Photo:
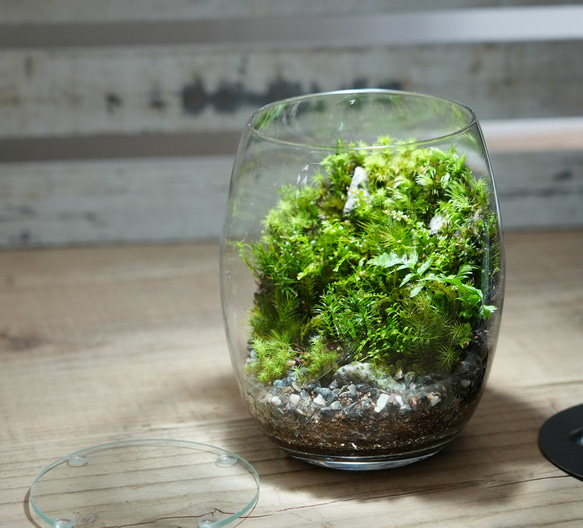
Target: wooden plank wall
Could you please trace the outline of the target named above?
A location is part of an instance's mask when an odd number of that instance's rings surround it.
[[[548,1],[428,0],[409,1],[350,0],[212,0],[6,0],[0,3],[0,248],[204,240],[219,237],[231,168],[239,134],[247,117],[257,106],[279,98],[315,91],[360,87],[389,87],[429,93],[463,101],[477,111],[489,143],[506,229],[583,227],[583,8],[578,1],[557,5]]]

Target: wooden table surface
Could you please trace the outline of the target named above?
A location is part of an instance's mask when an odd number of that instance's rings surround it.
[[[539,233],[507,233],[507,287],[501,334],[487,391],[477,411],[459,439],[432,459],[400,469],[366,473],[354,473],[317,468],[290,458],[264,437],[246,412],[232,373],[222,323],[218,278],[218,244],[13,251],[0,254],[0,525],[12,528],[44,526],[28,506],[28,491],[33,478],[49,463],[73,451],[110,441],[143,438],[172,438],[214,444],[235,451],[255,466],[261,478],[261,493],[256,507],[239,523],[246,527],[401,527],[408,526],[453,527],[583,526],[583,483],[558,470],[540,454],[537,444],[538,429],[554,412],[583,402],[583,230]]]

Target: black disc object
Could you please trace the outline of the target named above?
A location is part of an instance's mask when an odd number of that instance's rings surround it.
[[[539,447],[543,454],[555,465],[571,475],[583,480],[583,404],[566,409],[556,414],[547,420],[542,426],[539,433]]]

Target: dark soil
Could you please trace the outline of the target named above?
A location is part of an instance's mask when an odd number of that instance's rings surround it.
[[[438,450],[456,437],[472,415],[482,394],[487,372],[488,347],[484,336],[480,344],[474,344],[456,370],[451,375],[435,374],[418,377],[411,373],[399,372],[393,376],[374,374],[366,364],[352,364],[339,369],[330,380],[301,384],[293,374],[270,385],[249,384],[246,396],[250,410],[262,429],[275,443],[291,452],[318,455],[356,457],[387,456],[399,459]]]

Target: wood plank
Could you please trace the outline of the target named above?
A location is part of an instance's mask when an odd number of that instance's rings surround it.
[[[551,119],[518,119],[481,121],[481,127],[490,152],[520,152],[561,151],[577,151],[583,149],[583,118],[574,116],[565,118]]]
[[[561,5],[535,7],[451,9],[362,14],[356,13],[339,15],[333,11],[323,15],[299,14],[292,16],[266,16],[169,21],[134,21],[101,23],[85,22],[50,24],[0,24],[0,48],[38,48],[136,46],[205,43],[224,43],[285,48],[289,47],[318,48],[358,47],[374,45],[405,45],[425,43],[462,42],[514,42],[582,39],[583,33],[579,21],[583,16],[583,7]]]
[[[58,137],[15,139],[0,139],[0,162],[32,162],[36,161],[116,159],[171,157],[191,157],[198,154],[208,156],[225,154],[234,156],[241,136],[241,130],[228,131],[183,133],[137,134],[113,134],[94,136]],[[573,151],[583,149],[583,117],[568,117],[568,118],[492,120],[481,121],[481,126],[489,148],[490,152],[508,152]]]
[[[583,80],[583,70],[579,66],[579,58],[583,53],[583,41],[572,42],[373,47],[365,50],[302,50],[274,51],[192,46],[129,48],[2,51],[0,57],[0,139],[14,139],[129,134],[196,133],[240,130],[248,115],[260,105],[281,98],[309,92],[359,87],[391,87],[438,95],[462,101],[474,108],[481,120],[583,115],[580,87]],[[0,159],[5,148],[0,142]]]
[[[242,126],[240,130],[210,132],[143,134],[113,134],[90,136],[47,137],[19,139],[0,139],[0,163],[48,161],[136,159],[190,157],[197,155],[206,156],[234,155],[241,136]]]
[[[153,242],[216,239],[221,231],[232,163],[231,157],[160,160],[149,161],[125,160],[120,162],[72,163],[52,163],[0,165],[0,246],[38,246],[51,245],[125,243],[140,241]]]
[[[538,152],[492,152],[492,165],[497,184],[503,222],[505,229],[526,229],[572,227],[583,225],[583,156],[581,151],[557,152],[543,150]]]
[[[217,239],[221,232],[233,156],[191,158],[60,162],[0,165],[0,247],[30,247],[78,244],[99,244],[143,242],[189,241]],[[578,151],[537,152],[493,152],[492,159],[498,190],[504,227],[508,230],[521,229],[572,227],[583,225],[583,154]]]
[[[89,0],[15,0],[2,2],[0,6],[0,20],[7,24],[38,23],[43,24],[93,21],[97,22],[158,20],[175,20],[223,17],[266,16],[271,15],[286,16],[300,14],[345,14],[385,12],[409,10],[444,9],[477,7],[542,6],[552,4],[547,0],[417,0],[413,2],[406,0],[394,0],[390,3],[379,0],[362,0],[356,3],[348,0],[296,0],[292,2],[284,0],[240,0],[233,2],[226,0],[167,0],[162,4],[154,0],[102,0],[97,4]],[[562,0],[561,5],[575,5],[581,3],[577,0]]]
[[[222,326],[218,278],[218,245],[214,244],[0,252],[0,277],[0,415],[4,419],[0,434],[0,519],[13,528],[27,528],[38,521],[28,506],[27,492],[34,477],[49,463],[70,452],[109,441],[161,437],[205,442],[231,449],[248,459],[257,469],[262,480],[260,499],[240,526],[276,526],[284,528],[312,526],[352,527],[364,520],[372,526],[429,526],[441,528],[545,526],[578,527],[583,520],[582,484],[551,465],[539,452],[536,441],[539,428],[555,411],[583,402],[583,355],[572,353],[582,341],[583,230],[546,233],[513,233],[507,236],[507,292],[500,340],[486,394],[462,436],[444,452],[422,463],[393,471],[349,473],[309,466],[286,456],[263,436],[247,413],[232,374]]]

